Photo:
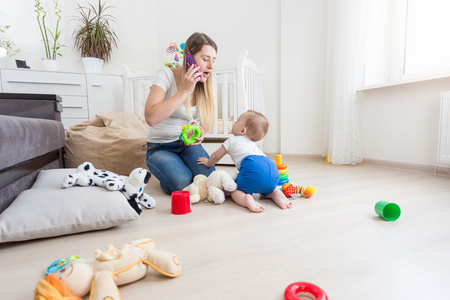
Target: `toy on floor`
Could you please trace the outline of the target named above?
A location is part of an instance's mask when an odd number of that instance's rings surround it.
[[[391,203],[386,201],[378,201],[375,206],[375,211],[379,216],[388,221],[395,221],[399,218],[401,214],[401,210],[399,206],[395,203]]]
[[[225,192],[232,192],[237,189],[237,185],[234,180],[236,178],[237,174],[232,175],[227,172],[223,170],[215,170],[207,177],[203,175],[198,175],[194,177],[194,181],[187,187],[182,190],[189,191],[190,195],[191,203],[196,203],[202,200],[209,201],[213,203],[220,204],[225,201]]]
[[[192,210],[191,206],[190,193],[187,191],[182,190],[184,191],[175,191],[171,193],[172,206],[171,210],[172,214],[180,215],[190,213]]]
[[[90,299],[94,300],[115,299],[120,299],[118,286],[136,281],[146,276],[149,266],[158,272],[169,277],[176,277],[181,274],[182,268],[181,263],[176,255],[172,253],[155,249],[155,241],[145,238],[124,245],[117,249],[113,246],[108,246],[105,252],[97,249],[94,254],[95,260],[91,261],[83,259],[77,259],[70,262],[64,267],[56,272],[50,274],[38,283],[35,290],[35,300],[54,299],[80,299],[78,298],[62,298],[69,296],[61,294],[59,298],[55,296],[55,291],[63,290],[64,294],[68,292],[77,297],[82,297],[90,291]]]
[[[289,182],[289,178],[287,167],[287,165],[282,163],[282,155],[276,155],[276,162],[275,162],[280,175],[279,180],[277,185],[280,186],[281,186],[284,184]]]
[[[301,293],[308,293],[312,295],[313,295],[315,300],[328,300],[328,298],[325,292],[319,287],[313,284],[306,282],[295,282],[288,286],[285,291],[284,296],[285,300],[296,300],[300,299],[297,295]]]
[[[99,186],[111,191],[120,191],[139,215],[142,211],[142,206],[148,209],[154,208],[157,205],[155,199],[144,192],[144,188],[151,178],[151,173],[145,169],[141,168],[137,168],[132,171],[129,176],[122,176],[109,171],[96,169],[91,162],[83,162],[77,169],[76,173],[67,175],[63,180],[61,184],[61,188],[68,188],[75,185],[80,186]]]
[[[46,275],[51,274],[49,273],[54,273],[65,267],[67,264],[76,259],[79,259],[80,257],[75,255],[67,258],[62,258],[57,260],[50,265],[47,270],[45,274]]]
[[[66,285],[52,274],[49,274],[42,279],[38,282],[34,291],[35,295],[33,299],[36,300],[82,300],[82,299],[73,295],[73,294]]]
[[[296,198],[303,197],[308,198],[312,197],[315,193],[315,187],[313,186],[301,187],[303,186],[295,186],[289,182],[282,185],[281,190],[286,197],[289,198]]]
[[[183,189],[183,191],[188,191],[190,195],[190,199],[191,203],[197,203],[202,200],[207,200],[208,196],[209,196],[207,186],[207,177],[202,174],[201,174],[194,176],[193,181],[190,185]]]
[[[237,176],[237,174],[231,175],[227,172],[223,170],[216,170],[211,173],[207,178],[208,200],[213,203],[220,204],[225,201],[225,192],[234,192],[237,188],[237,184],[235,183],[235,179]]]
[[[179,139],[184,142],[185,145],[189,145],[198,142],[194,139],[200,137],[202,132],[201,129],[195,121],[194,121],[187,125],[183,125],[182,128],[181,135],[180,133]]]

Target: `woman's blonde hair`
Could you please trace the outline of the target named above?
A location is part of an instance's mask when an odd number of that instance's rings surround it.
[[[189,117],[192,118],[191,111],[191,99],[195,98],[201,126],[207,131],[212,129],[215,119],[215,107],[216,103],[214,93],[213,77],[212,73],[207,79],[205,83],[201,82],[197,82],[194,91],[191,96],[186,99],[184,103],[186,108],[186,112]],[[217,51],[217,46],[213,40],[205,34],[196,32],[187,39],[184,49],[184,54],[190,53],[193,56],[201,50],[204,45],[210,45]],[[182,78],[189,68],[186,63],[186,58],[183,63],[182,74]]]

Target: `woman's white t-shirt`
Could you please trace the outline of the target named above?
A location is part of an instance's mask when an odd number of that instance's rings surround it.
[[[166,143],[178,140],[182,129],[182,126],[190,123],[197,118],[197,110],[195,106],[191,107],[192,120],[187,116],[184,103],[177,108],[173,114],[163,121],[152,127],[149,127],[147,134],[147,141],[151,143]],[[156,78],[153,84],[158,86],[164,90],[166,94],[165,99],[166,100],[174,96],[177,92],[177,88],[175,79],[172,70],[166,67],[157,71]]]

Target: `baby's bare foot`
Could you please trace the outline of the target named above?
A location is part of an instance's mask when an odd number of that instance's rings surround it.
[[[263,212],[265,209],[265,207],[261,204],[255,201],[255,199],[251,196],[247,195],[245,198],[246,206],[250,211],[257,213]]]
[[[292,202],[279,190],[275,190],[272,194],[273,198],[272,198],[275,203],[282,209],[288,209],[292,208]]]
[[[284,209],[288,209],[292,208],[292,203],[289,199],[285,198],[286,199],[280,199],[274,198],[274,201],[280,208]]]

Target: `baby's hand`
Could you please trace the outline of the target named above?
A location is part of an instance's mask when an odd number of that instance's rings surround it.
[[[197,159],[197,162],[200,166],[200,164],[207,165],[208,160],[209,159],[205,157],[201,157]]]

